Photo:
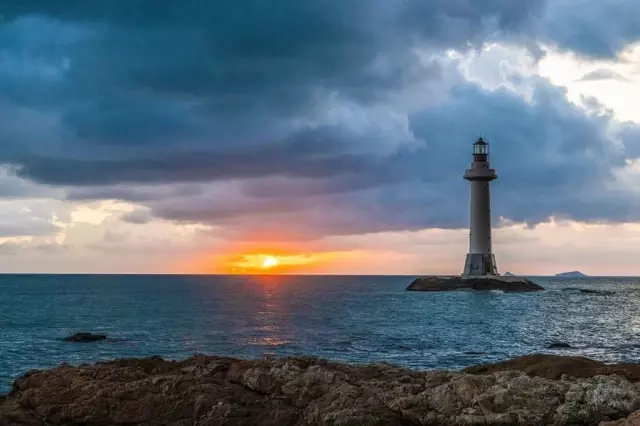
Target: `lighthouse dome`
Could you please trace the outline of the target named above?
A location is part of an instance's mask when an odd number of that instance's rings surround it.
[[[488,144],[481,136],[474,144],[474,155],[488,155],[489,151]]]

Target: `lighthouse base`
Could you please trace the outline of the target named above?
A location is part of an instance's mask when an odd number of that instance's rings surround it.
[[[469,253],[466,257],[464,270],[462,276],[495,276],[499,275],[495,258],[493,254]]]

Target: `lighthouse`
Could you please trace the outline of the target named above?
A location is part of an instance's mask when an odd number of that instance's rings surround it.
[[[491,224],[490,182],[497,179],[496,171],[490,167],[489,158],[489,144],[480,137],[473,145],[473,158],[470,168],[465,171],[464,178],[471,183],[470,211],[470,245],[462,276],[494,276],[498,275],[497,265],[492,251]]]
[[[407,287],[407,291],[422,291],[426,292],[467,290],[482,291],[498,290],[504,292],[524,292],[541,291],[545,289],[528,278],[515,276],[499,276],[495,259],[492,251],[491,228],[490,183],[497,178],[496,170],[490,168],[489,157],[489,144],[480,137],[473,145],[473,158],[470,168],[465,171],[464,178],[471,183],[470,217],[470,246],[462,275],[456,276],[429,275],[416,278]]]

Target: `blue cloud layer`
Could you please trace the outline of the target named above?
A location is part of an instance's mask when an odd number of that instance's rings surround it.
[[[496,212],[511,219],[536,223],[554,215],[586,220],[638,220],[636,200],[604,192],[615,181],[614,171],[636,155],[634,124],[615,137],[612,128],[618,125],[609,115],[590,113],[569,103],[564,92],[542,79],[528,79],[532,99],[505,89],[490,91],[466,80],[445,51],[465,51],[488,41],[507,40],[531,47],[537,42],[553,43],[586,55],[612,56],[639,37],[636,26],[586,19],[601,7],[593,2],[576,9],[570,1],[372,0],[298,2],[232,1],[41,1],[0,4],[0,49],[0,112],[8,123],[0,129],[0,161],[17,167],[18,176],[41,183],[67,187],[70,199],[116,198],[140,203],[161,218],[209,223],[247,232],[269,221],[291,223],[299,234],[314,236],[432,227],[465,227],[467,191],[460,175],[469,161],[470,143],[481,132],[493,142],[494,161],[503,178],[496,183]],[[613,9],[621,18],[637,6],[620,0]],[[146,212],[124,218],[140,224],[149,220]]]

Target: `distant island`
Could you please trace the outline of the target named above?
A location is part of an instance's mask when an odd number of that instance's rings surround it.
[[[507,272],[503,275],[506,276],[516,276],[516,275],[510,272]]]
[[[576,271],[573,271],[569,272],[559,273],[555,275],[556,277],[569,278],[581,278],[586,277],[588,276],[582,273],[583,272]]]

